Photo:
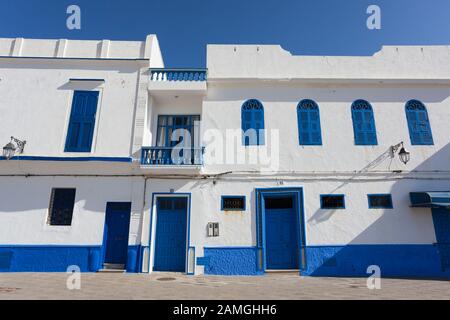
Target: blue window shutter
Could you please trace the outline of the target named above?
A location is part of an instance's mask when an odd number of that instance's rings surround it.
[[[96,115],[99,92],[97,91],[74,91],[70,120],[66,139],[65,152],[89,152],[91,151]]]
[[[256,145],[265,145],[264,130],[264,109],[262,104],[258,100],[254,99],[246,100],[241,109],[241,117],[243,136],[243,146]],[[256,135],[254,140],[247,130],[253,130]]]
[[[367,101],[363,100],[356,100],[352,105],[352,115],[354,134],[355,145],[378,145],[377,139],[375,122],[373,112],[371,105]]]
[[[432,145],[434,144],[429,120],[427,111],[425,105],[421,102],[417,100],[409,100],[406,105],[406,114],[410,136],[412,146],[413,145]]]
[[[322,145],[321,131],[320,118],[320,114],[318,106],[313,100],[306,99],[300,102],[297,108],[298,125],[299,137],[299,141],[300,145]]]

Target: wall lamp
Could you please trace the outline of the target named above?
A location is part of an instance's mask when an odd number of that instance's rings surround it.
[[[3,147],[3,156],[8,160],[9,160],[17,153],[21,154],[27,141],[23,141],[18,139],[14,137],[11,137],[11,141]]]
[[[391,147],[391,158],[394,158],[396,152],[399,150],[398,154],[400,161],[406,165],[410,160],[410,153],[406,151],[404,147],[403,142],[401,142],[396,145],[392,146]]]

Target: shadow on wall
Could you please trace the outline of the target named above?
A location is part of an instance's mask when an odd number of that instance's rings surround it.
[[[353,276],[368,277],[367,268],[371,265],[379,266],[382,277],[439,278],[450,278],[450,266],[445,258],[450,254],[441,250],[449,250],[448,246],[440,249],[435,243],[432,210],[428,208],[410,208],[409,193],[415,191],[450,191],[450,180],[440,177],[435,173],[431,179],[427,178],[432,170],[439,168],[446,171],[450,171],[450,143],[441,149],[401,179],[394,183],[391,189],[394,209],[368,209],[357,214],[374,214],[377,210],[380,217],[367,228],[346,245],[326,246],[307,246],[307,269],[301,274],[316,276]],[[317,223],[322,223],[334,214],[340,214],[339,210],[327,212],[320,210],[313,215],[310,222]],[[419,239],[416,244],[410,242],[410,238]],[[412,147],[410,156],[414,157],[414,147]],[[360,196],[366,196],[363,189]],[[429,173],[417,173],[421,171],[428,171]]]

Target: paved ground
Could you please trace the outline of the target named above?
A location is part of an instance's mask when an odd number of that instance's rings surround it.
[[[0,299],[190,299],[194,300],[213,299],[351,299],[450,299],[450,281],[382,279],[380,290],[369,290],[366,285],[366,278],[328,278],[300,277],[294,274],[269,274],[265,276],[254,277],[187,276],[182,274],[156,273],[151,275],[143,274],[81,274],[81,290],[68,290],[66,284],[68,274],[32,273],[1,273],[0,278]]]

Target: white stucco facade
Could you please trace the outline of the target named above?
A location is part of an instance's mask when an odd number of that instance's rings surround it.
[[[436,211],[444,208],[411,207],[410,192],[450,191],[449,149],[450,89],[450,46],[386,47],[369,57],[322,57],[294,56],[277,45],[208,45],[207,70],[165,69],[156,36],[148,36],[145,42],[0,39],[0,109],[5,120],[0,130],[0,137],[6,144],[11,136],[27,140],[24,153],[13,159],[0,161],[0,193],[4,199],[0,224],[0,249],[19,255],[10,246],[35,246],[42,248],[46,246],[87,247],[86,253],[76,253],[87,271],[98,271],[104,262],[107,203],[130,203],[127,270],[137,272],[161,271],[155,260],[165,235],[158,223],[161,212],[158,198],[186,198],[185,272],[192,274],[261,274],[270,269],[265,202],[267,198],[293,197],[297,243],[296,269],[303,275],[363,275],[369,265],[378,264],[387,275],[449,277],[447,250],[442,244],[443,235],[437,231],[447,221]],[[199,116],[201,122],[193,129],[200,137],[200,148],[205,147],[203,161],[179,164],[162,163],[161,152],[172,147],[161,145],[162,115],[175,123],[173,116]],[[78,90],[100,92],[90,153],[65,152],[74,93]],[[244,146],[242,142],[242,105],[249,99],[257,99],[264,107],[264,145]],[[297,106],[302,99],[312,99],[319,106],[322,144],[318,145],[300,145]],[[373,145],[355,145],[351,105],[357,99],[368,100],[373,110],[377,142]],[[413,98],[426,105],[433,141],[430,145],[416,145],[411,142],[405,106]],[[52,226],[47,222],[52,188],[76,188],[71,226]],[[222,209],[221,196],[245,196],[245,210],[227,211]],[[383,194],[392,196],[392,208],[374,209],[368,206],[368,195]],[[321,209],[321,195],[344,195],[345,207],[340,209]],[[401,142],[411,156],[407,164],[402,163],[396,152],[392,157],[390,149]],[[19,267],[20,263],[34,263],[10,258],[11,270],[28,270],[33,267]],[[219,223],[219,235],[214,237],[207,234],[208,223]],[[140,158],[145,148],[155,157]],[[172,74],[188,78],[174,80]],[[49,269],[59,271],[63,263]],[[405,271],[407,264],[416,266]]]

